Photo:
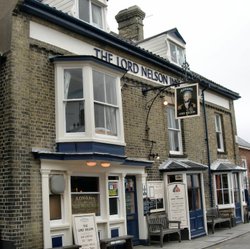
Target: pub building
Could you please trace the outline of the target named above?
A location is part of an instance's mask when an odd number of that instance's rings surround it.
[[[221,210],[231,210],[236,224],[244,221],[244,210],[245,204],[242,177],[244,169],[239,166],[239,157],[234,107],[234,101],[240,98],[239,94],[183,67],[186,63],[185,58],[186,42],[176,28],[145,39],[143,35],[143,20],[146,14],[137,6],[122,10],[115,17],[118,23],[119,35],[109,31],[106,18],[108,5],[108,0],[12,0],[3,4],[0,29],[0,59],[0,175],[0,196],[1,244],[3,248],[52,248],[74,244],[73,215],[94,215],[99,239],[131,234],[135,245],[147,243],[146,214],[160,211],[167,212],[171,219],[181,220],[183,238],[190,239],[207,234],[206,209],[215,205]],[[176,93],[182,94],[187,87],[193,102],[192,109],[177,116],[177,106],[181,105],[182,98],[176,98]]]

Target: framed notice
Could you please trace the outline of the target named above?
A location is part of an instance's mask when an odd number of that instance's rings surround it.
[[[200,108],[199,95],[199,91],[198,84],[190,84],[188,85],[187,85],[175,88],[175,115],[177,119],[183,118],[187,118],[196,116],[200,115]]]
[[[82,247],[79,249],[100,249],[100,247],[98,233],[95,217],[95,214],[91,213],[89,214],[83,214],[73,215],[73,228],[75,244],[79,245]]]

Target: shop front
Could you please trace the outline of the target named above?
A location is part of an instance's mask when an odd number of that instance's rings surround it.
[[[88,214],[94,215],[99,239],[107,238],[129,234],[134,236],[134,244],[139,244],[141,240],[146,240],[146,231],[139,231],[139,227],[145,227],[145,218],[142,212],[137,211],[143,209],[143,187],[146,181],[145,166],[150,166],[148,161],[131,160],[126,158],[107,158],[106,154],[103,158],[90,159],[86,160],[86,154],[79,155],[55,153],[47,153],[35,151],[36,158],[40,158],[41,166],[42,189],[43,226],[44,248],[50,248],[74,244],[74,236],[73,218],[75,215]]]
[[[228,160],[218,160],[213,163],[211,167],[215,184],[214,189],[215,203],[221,211],[225,210],[229,210],[232,212],[234,219],[234,225],[239,223],[244,222],[244,215],[245,209],[247,205],[245,198],[244,191],[244,173],[246,169],[240,166],[234,164]]]

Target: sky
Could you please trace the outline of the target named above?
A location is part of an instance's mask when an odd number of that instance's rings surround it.
[[[186,57],[191,70],[239,94],[242,97],[234,102],[236,118],[237,132],[239,136],[250,143],[250,0],[156,0],[152,1],[148,0],[108,0],[108,23],[111,30],[118,33],[117,24],[115,16],[119,11],[135,5],[139,6],[146,14],[144,21],[144,39],[176,27],[186,42]]]

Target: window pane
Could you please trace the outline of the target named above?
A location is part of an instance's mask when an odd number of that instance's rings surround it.
[[[217,175],[215,176],[216,178],[216,187],[217,189],[221,189],[222,187],[221,179],[221,175]]]
[[[116,112],[116,108],[112,107],[105,107],[106,120],[106,124],[107,134],[109,135],[116,136],[117,134],[117,125]]]
[[[135,200],[134,196],[134,192],[126,192],[126,210],[127,214],[131,214],[135,213],[135,204],[134,200]]]
[[[173,62],[177,63],[177,60],[176,47],[174,44],[170,43],[170,47],[171,59]]]
[[[105,78],[106,86],[106,102],[110,104],[117,105],[117,100],[116,89],[116,85],[115,78],[108,75],[107,74]]]
[[[66,102],[65,105],[66,126],[66,132],[84,132],[85,130],[84,104],[83,101],[75,101],[73,102]]]
[[[223,190],[217,190],[217,200],[218,204],[223,204],[222,191]]]
[[[117,134],[117,123],[116,112],[116,108],[112,107],[106,107],[102,105],[98,104],[95,104],[95,121],[96,133],[101,134],[111,135],[116,136]]]
[[[98,194],[73,194],[71,195],[72,205],[72,214],[91,213],[95,213],[98,217],[100,214],[100,195]]]
[[[94,95],[94,100],[102,102],[105,102],[105,96],[104,79],[104,74],[101,73],[96,71],[93,71],[93,79]]]
[[[83,98],[83,86],[82,69],[78,68],[79,69],[65,69],[64,72],[64,98],[67,99],[76,99]]]
[[[183,49],[177,46],[178,61],[178,64],[181,65],[183,64],[185,60],[184,53]]]
[[[228,179],[227,174],[223,174],[222,176],[223,188],[227,188],[226,189],[229,187],[228,183]]]
[[[72,176],[71,179],[71,192],[99,192],[99,178],[97,177],[84,177]]]
[[[85,21],[89,23],[90,22],[89,11],[89,0],[79,0],[79,17],[80,19]]]
[[[102,17],[102,9],[101,7],[96,5],[92,3],[92,19],[93,25],[94,23],[97,27],[102,28],[103,28]]]
[[[95,118],[95,123],[96,133],[101,134],[106,134],[105,127],[106,129],[105,124],[105,111],[104,106],[99,104],[95,104],[94,106]]]
[[[223,192],[224,196],[224,204],[229,204],[230,203],[229,196],[229,191],[228,190],[224,190]]]
[[[110,211],[110,215],[114,215],[118,214],[118,199],[116,198],[109,198],[109,205]]]
[[[173,151],[180,151],[179,144],[179,135],[177,131],[173,131],[169,130],[169,142],[170,150]]]
[[[57,194],[52,194],[49,196],[50,208],[50,220],[57,220],[62,218],[61,209],[61,195]]]

